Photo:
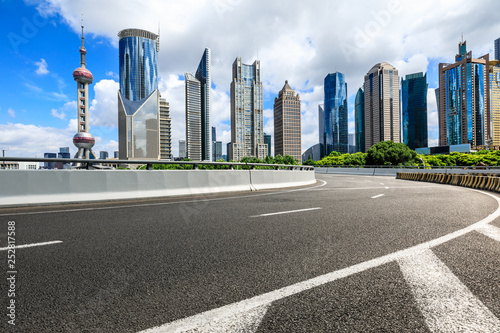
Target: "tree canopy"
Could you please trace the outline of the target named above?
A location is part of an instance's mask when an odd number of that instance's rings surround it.
[[[408,165],[415,165],[415,160],[417,157],[417,153],[409,148],[405,144],[401,143],[396,143],[392,141],[383,141],[374,145],[368,149],[366,157],[366,165],[393,165],[397,166]]]

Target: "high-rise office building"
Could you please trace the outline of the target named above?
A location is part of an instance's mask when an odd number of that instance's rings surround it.
[[[89,133],[89,127],[88,108],[90,100],[89,97],[89,91],[88,87],[93,81],[93,75],[86,67],[85,54],[86,56],[86,50],[84,46],[84,33],[83,18],[82,20],[82,29],[80,53],[81,57],[81,66],[73,71],[73,75],[74,79],[77,83],[77,108],[78,130],[77,134],[74,135],[73,140],[74,145],[78,148],[75,158],[83,158],[87,159],[96,157],[92,149],[95,143],[95,139],[92,134]],[[76,165],[79,166],[78,162]]]
[[[271,134],[268,134],[264,133],[264,144],[268,145],[267,146],[267,154],[268,156],[272,156],[271,147],[272,141]]]
[[[494,41],[494,52],[495,60],[500,60],[500,38],[499,38]],[[496,67],[499,67],[500,65],[498,64],[497,63]]]
[[[206,48],[204,52],[195,75],[185,73],[186,97],[186,139],[188,158],[198,161],[205,160],[209,161],[213,159],[212,152],[213,143],[211,138],[210,107],[211,100],[210,96],[211,80],[210,70],[211,54],[210,49]]]
[[[282,89],[278,94],[274,101],[274,150],[275,156],[280,155],[284,156],[289,155],[296,159],[302,164],[301,143],[301,106],[300,97],[290,86],[286,80]]]
[[[494,146],[500,146],[500,69],[499,65],[500,61],[498,59],[494,60],[490,60],[489,72],[490,78],[489,77],[490,85],[490,95],[491,102],[490,104],[491,108],[490,115],[491,113],[492,134],[492,140],[491,144]]]
[[[348,136],[348,152],[349,154],[353,154],[356,153],[356,138],[355,133],[349,133]]]
[[[160,97],[159,102],[159,115],[160,137],[160,159],[164,160],[168,160],[172,158],[171,130],[171,119],[169,115],[169,104],[165,99]]]
[[[119,32],[119,73],[120,89],[118,93],[118,123],[120,159],[150,159],[157,160],[161,158],[160,145],[160,112],[158,84],[157,55],[159,48],[159,35],[141,29],[127,29]]]
[[[182,159],[183,159],[187,157],[186,150],[186,141],[184,140],[180,140],[178,141],[179,147],[179,158]]]
[[[489,81],[489,53],[477,59],[472,57],[472,52],[466,52],[466,42],[460,42],[459,51],[455,58],[455,64],[439,63],[439,70],[439,141],[441,146],[447,145],[470,144],[472,148],[485,145],[490,136],[490,120]]]
[[[109,157],[109,153],[106,151],[100,151],[99,158],[99,159],[104,160],[108,158]]]
[[[389,141],[400,142],[400,121],[399,84],[398,69],[387,63],[378,63],[365,75],[364,82],[364,87],[365,143],[365,152],[372,146],[381,141]]]
[[[217,138],[216,131],[216,127],[213,127],[212,125],[211,139],[212,137],[212,161],[218,161],[222,159],[222,142],[215,139]]]
[[[185,97],[186,119],[186,150],[187,158],[196,161],[202,161],[202,138],[201,129],[202,131],[201,120],[201,85],[199,80],[189,73],[185,73]]]
[[[245,157],[255,157],[262,159],[268,154],[268,146],[264,143],[263,120],[263,92],[260,69],[260,61],[256,60],[252,65],[243,64],[240,57],[237,57],[232,66],[231,99],[231,139],[230,148],[228,152],[228,157],[233,160],[238,161]]]
[[[318,119],[319,133],[319,137],[318,139],[319,145],[317,149],[319,149],[320,159],[324,157],[325,156],[324,149],[324,144],[326,140],[325,129],[325,120],[324,105],[319,103],[318,108]]]
[[[401,78],[401,94],[402,116],[402,142],[407,145],[410,149],[423,148],[428,146],[427,115],[427,90],[428,86],[426,78],[426,74],[418,73],[406,75],[405,79]]]
[[[212,126],[212,141],[217,141],[216,128],[217,127]]]
[[[356,95],[355,100],[355,142],[356,152],[365,152],[365,140],[364,107],[364,92],[362,88],[359,88]]]
[[[337,72],[326,75],[324,82],[324,105],[325,127],[325,142],[323,143],[325,148],[325,155],[329,155],[333,150],[342,153],[348,153],[348,118],[347,95],[347,85],[344,74]]]

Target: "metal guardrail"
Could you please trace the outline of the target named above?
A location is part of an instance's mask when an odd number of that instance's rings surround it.
[[[361,168],[359,169],[366,168],[370,168],[393,169],[426,169],[431,170],[435,169],[438,170],[446,169],[450,169],[465,170],[463,169],[472,170],[500,170],[500,166],[424,166],[407,166],[385,165],[328,165],[324,165],[320,166],[318,165],[314,168]]]
[[[212,165],[213,166],[229,166],[231,170],[241,167],[250,167],[250,169],[254,169],[257,167],[271,167],[277,170],[293,170],[314,171],[314,167],[310,166],[298,165],[272,164],[254,163],[225,162],[193,161],[178,161],[144,160],[112,160],[90,159],[62,158],[42,158],[20,157],[0,157],[0,162],[41,162],[46,163],[54,162],[84,164],[86,169],[90,169],[90,167],[96,164],[139,164],[146,165],[146,170],[152,170],[152,164],[177,165],[193,165],[193,169],[199,169],[200,166]],[[0,164],[0,168],[3,166]]]

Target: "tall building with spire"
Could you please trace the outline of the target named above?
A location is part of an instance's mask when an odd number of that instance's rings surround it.
[[[73,79],[77,82],[77,105],[78,133],[73,138],[73,143],[78,149],[75,158],[83,158],[87,159],[92,158],[96,158],[92,150],[95,143],[95,139],[89,132],[88,106],[89,102],[89,91],[88,87],[93,81],[93,74],[87,69],[85,60],[86,50],[84,46],[84,34],[83,17],[82,19],[82,26],[81,45],[80,50],[81,66],[73,71]]]
[[[166,112],[162,112],[160,117],[160,94],[158,88],[158,76],[157,63],[159,47],[159,35],[140,29],[126,29],[118,32],[119,42],[119,73],[120,89],[118,93],[118,116],[119,150],[120,159],[146,159],[157,160],[168,155],[169,147],[161,147],[161,142],[167,145],[170,141],[161,139],[161,128],[167,130],[169,125],[161,126],[162,121],[167,121]],[[162,101],[162,108],[166,111],[166,106]],[[170,133],[165,133],[166,137],[170,137]]]
[[[477,59],[472,57],[472,52],[467,52],[466,41],[459,42],[458,53],[455,58],[455,63],[439,63],[439,141],[441,146],[447,145],[470,144],[472,148],[485,145],[490,138],[490,116],[489,53]]]
[[[263,119],[263,89],[261,80],[260,65],[260,61],[256,60],[252,65],[243,64],[241,58],[237,57],[233,63],[231,88],[231,142],[229,146],[228,158],[235,161],[239,161],[244,157],[256,157],[263,160],[267,155],[268,147],[264,142]]]
[[[282,156],[289,155],[295,159],[302,163],[301,144],[301,106],[300,97],[290,86],[286,80],[285,84],[274,101],[274,128],[275,156],[280,155]]]

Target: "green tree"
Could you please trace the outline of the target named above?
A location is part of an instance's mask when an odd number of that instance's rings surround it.
[[[367,165],[393,165],[397,166],[408,165],[415,165],[415,160],[417,156],[417,153],[409,148],[403,143],[396,143],[392,141],[383,141],[374,145],[367,151],[366,162]]]

